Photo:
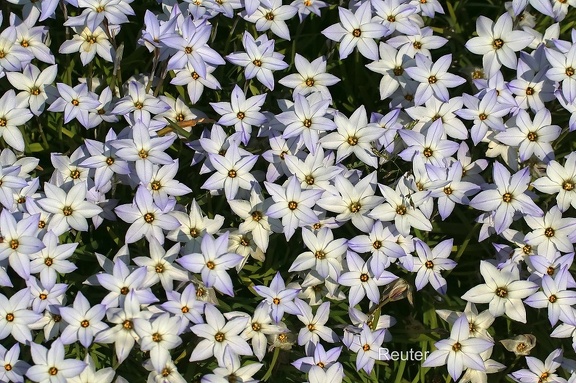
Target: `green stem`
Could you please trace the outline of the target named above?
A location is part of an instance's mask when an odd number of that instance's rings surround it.
[[[262,379],[262,381],[267,381],[272,375],[274,369],[276,365],[278,357],[280,352],[280,348],[275,348],[275,349],[271,363],[265,375]]]

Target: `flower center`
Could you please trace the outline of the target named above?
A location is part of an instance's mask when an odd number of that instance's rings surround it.
[[[404,71],[403,67],[400,66],[396,66],[393,70],[393,72],[395,76],[399,76],[403,75]]]
[[[401,215],[405,215],[407,211],[406,206],[402,205],[398,206],[397,206],[396,210],[396,214]]]
[[[110,157],[106,158],[106,164],[109,166],[113,165],[115,161],[114,158]]]
[[[550,374],[547,370],[540,375],[540,376],[538,380],[538,383],[541,383],[548,382],[548,378]],[[561,0],[560,2],[562,2]]]
[[[522,353],[526,350],[528,346],[523,341],[516,346],[516,350],[518,353]]]
[[[58,374],[58,370],[57,368],[53,366],[54,367],[50,367],[48,371],[49,375],[50,375],[54,376]]]
[[[548,299],[550,303],[554,303],[556,302],[558,298],[557,299],[556,295],[551,295]]]
[[[148,156],[148,151],[143,149],[142,149],[138,152],[138,156],[143,159],[146,159]]]
[[[303,122],[303,126],[307,128],[310,128],[312,124],[312,123],[311,119],[305,119]]]
[[[164,367],[161,373],[163,377],[168,377],[171,373],[172,372],[169,368],[165,367],[165,369]]]
[[[255,322],[256,323],[252,323],[251,327],[253,331],[256,331],[257,332],[261,330],[261,325],[259,323]]]
[[[50,257],[46,257],[44,261],[44,264],[49,267],[53,265],[53,259]]]
[[[431,269],[435,266],[434,265],[433,261],[429,260],[427,260],[424,265],[427,269]]]
[[[309,175],[305,176],[305,181],[307,185],[313,185],[315,183],[315,179],[312,175]]]
[[[353,146],[357,145],[359,141],[357,137],[355,136],[349,136],[347,140],[347,143],[352,146]]]
[[[349,206],[349,210],[353,213],[358,213],[361,209],[361,204],[358,202],[354,202]]]
[[[261,60],[256,59],[251,63],[257,67],[261,67],[262,65],[262,64]]]
[[[144,216],[144,219],[146,223],[151,224],[155,219],[155,218],[154,214],[150,213],[146,213]]]
[[[479,119],[482,121],[486,120],[488,117],[485,113],[481,113],[480,115],[479,113]]]
[[[321,250],[317,250],[315,253],[315,258],[319,260],[322,260],[326,258],[326,254],[325,252]]]
[[[571,180],[567,180],[563,182],[562,186],[563,190],[570,191],[572,191],[573,190],[575,186],[573,181]]]
[[[87,35],[85,39],[85,41],[89,43],[90,44],[95,44],[97,41],[97,37],[93,35]]]
[[[438,81],[436,76],[433,75],[428,78],[428,83],[430,84],[434,84],[438,82],[436,81]]]
[[[288,202],[288,208],[291,210],[296,210],[298,206],[298,203],[295,201],[292,201]]]
[[[512,201],[513,197],[511,193],[507,192],[504,194],[503,194],[502,198],[504,202],[509,203]]]
[[[139,110],[143,108],[143,103],[139,101],[137,101],[134,103],[134,107]]]
[[[200,298],[204,297],[207,293],[207,291],[203,288],[198,288],[196,292],[196,296],[199,298]]]
[[[312,332],[313,331],[315,331],[315,325],[312,323],[311,323],[307,325],[307,329]]]
[[[551,227],[549,227],[545,229],[544,233],[546,237],[550,238],[554,236],[555,234],[555,230]]]
[[[25,48],[29,47],[29,45],[30,45],[28,40],[23,39],[20,43],[21,46]]]
[[[272,302],[274,303],[272,304],[279,305],[281,302],[280,298],[276,297],[275,297]]]
[[[531,245],[524,245],[522,249],[523,253],[526,254],[530,254],[532,250],[532,249]]]
[[[506,288],[502,287],[498,287],[495,292],[496,295],[501,298],[505,298],[507,296],[508,292]]]
[[[555,268],[553,266],[549,266],[546,271],[547,275],[552,276],[553,276],[555,272]]]
[[[366,343],[366,344],[363,345],[362,348],[364,352],[366,352],[370,350],[371,348],[371,346],[370,345]]]
[[[161,188],[161,184],[160,181],[155,181],[151,182],[151,188],[153,191],[157,191]]]
[[[527,136],[528,140],[533,142],[537,140],[538,138],[538,137],[537,133],[533,132],[529,132]]]
[[[35,86],[30,89],[30,93],[35,96],[38,96],[41,92],[39,87],[38,87]]]
[[[12,369],[12,365],[8,363],[4,365],[5,370],[7,371],[11,371]]]
[[[502,39],[498,38],[498,39],[493,40],[493,45],[492,43],[493,49],[497,50],[502,48],[504,44],[504,41]]]
[[[316,81],[312,78],[307,78],[305,81],[306,86],[310,87],[314,86],[315,82]]]
[[[156,264],[155,268],[155,272],[158,273],[163,273],[165,270],[165,268],[163,264],[159,263],[157,264]]]
[[[242,246],[246,247],[250,246],[250,242],[249,238],[245,237],[246,236],[241,236],[239,241]]]
[[[71,102],[71,103],[73,106],[77,106],[79,105],[79,101],[77,99],[73,99]]]
[[[245,117],[245,113],[243,112],[238,112],[237,114],[237,118],[241,120],[243,120]]]
[[[565,73],[568,77],[570,77],[574,75],[575,73],[575,69],[571,67],[567,67],[569,68],[566,68]]]
[[[353,36],[357,38],[361,36],[362,32],[360,29],[357,28],[352,31]]]
[[[12,314],[14,313],[7,313],[5,317],[5,319],[9,322],[13,322],[15,318],[16,317]]]
[[[79,170],[75,169],[70,172],[70,177],[73,179],[79,179],[81,174]]]
[[[253,211],[251,215],[253,220],[257,222],[259,222],[263,217],[262,212],[258,211]]]
[[[49,296],[45,293],[41,293],[40,292],[39,297],[42,300],[46,300],[48,297]]]
[[[532,87],[527,87],[525,93],[529,96],[534,95],[535,91],[536,90]]]
[[[120,289],[120,293],[123,295],[127,295],[129,292],[129,287],[125,286],[124,286]]]
[[[362,273],[360,276],[360,281],[365,283],[366,282],[369,280],[369,275],[365,273]]]
[[[193,228],[191,228],[189,232],[190,234],[193,238],[197,238],[199,235],[199,230],[195,227]]]
[[[234,178],[238,175],[237,174],[236,170],[232,170],[234,169],[228,171],[228,177],[233,178]]]
[[[433,155],[433,151],[430,147],[426,147],[423,151],[424,156],[428,158],[432,156]]]
[[[198,73],[194,71],[195,72],[192,72],[191,76],[193,80],[198,80],[200,77]]]
[[[382,242],[378,240],[377,240],[375,241],[374,241],[372,245],[374,249],[378,250],[379,249],[382,247]]]
[[[214,339],[218,342],[223,342],[225,339],[225,334],[221,332],[217,332],[214,337]]]
[[[458,342],[457,342],[452,345],[452,350],[455,352],[461,351],[462,345]]]
[[[449,187],[445,187],[443,190],[446,195],[451,195],[453,192],[453,190]]]
[[[152,334],[152,341],[157,342],[157,343],[162,341],[162,335],[160,333],[156,332],[157,333]]]
[[[184,48],[184,50],[186,54],[191,54],[193,50],[192,47],[188,46]]]
[[[85,328],[89,327],[89,323],[90,324],[88,320],[82,320],[80,324],[81,326],[81,327]]]
[[[215,267],[215,263],[213,261],[209,261],[206,263],[206,267],[211,270],[213,270]]]
[[[316,365],[321,368],[324,368],[325,366],[325,364],[324,363],[320,361],[320,363],[319,361]]]
[[[19,241],[15,239],[14,239],[10,241],[10,247],[12,250],[16,250],[19,246]]]
[[[420,50],[422,47],[422,43],[418,41],[414,41],[416,42],[412,42],[414,43],[412,44],[415,49]]]
[[[65,206],[62,210],[64,216],[69,216],[73,214],[73,208],[72,210],[71,206]]]

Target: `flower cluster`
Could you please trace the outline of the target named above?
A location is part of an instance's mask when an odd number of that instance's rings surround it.
[[[569,10],[573,2],[513,0],[494,15],[479,15],[471,27],[456,18],[453,5],[435,0],[356,0],[343,7],[316,0],[163,0],[140,2],[129,0],[8,0],[0,14],[0,92],[0,382],[58,382],[111,381],[186,382],[265,381],[280,371],[288,381],[341,382],[357,378],[401,380],[404,370],[411,381],[437,381],[445,371],[455,381],[576,382],[576,287],[573,262],[576,237],[576,155],[573,141],[576,122],[576,35]],[[380,350],[410,343],[433,350],[421,364],[409,366],[383,356]],[[534,334],[561,340],[537,345]],[[448,39],[456,31],[470,34]]]

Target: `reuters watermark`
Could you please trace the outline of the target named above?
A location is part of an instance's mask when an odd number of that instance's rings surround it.
[[[426,351],[416,350],[412,349],[399,351],[381,347],[378,352],[379,360],[404,361],[413,361],[418,362],[426,360],[431,351]]]

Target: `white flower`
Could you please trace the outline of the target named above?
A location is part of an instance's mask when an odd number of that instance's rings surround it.
[[[576,152],[571,152],[565,159],[564,167],[557,162],[553,160],[549,162],[546,168],[546,176],[537,179],[531,184],[538,190],[547,194],[556,194],[556,199],[559,209],[563,212],[567,210],[571,205],[576,209]]]
[[[323,56],[319,57],[311,62],[296,52],[294,59],[294,64],[298,73],[288,75],[278,81],[281,85],[294,89],[293,94],[306,95],[316,91],[321,93],[324,99],[328,100],[332,98],[327,86],[333,85],[341,80],[333,75],[326,72],[327,59]]]
[[[470,337],[469,324],[466,316],[462,316],[455,321],[451,333],[450,338],[441,340],[435,343],[437,350],[432,352],[426,359],[421,367],[434,367],[446,364],[450,375],[455,381],[460,377],[464,369],[468,368],[481,371],[485,371],[484,361],[479,354],[493,347],[493,342],[480,338],[476,338]]]
[[[269,89],[273,91],[275,82],[272,71],[285,69],[289,65],[283,61],[284,55],[274,51],[274,40],[268,40],[267,35],[262,35],[255,39],[246,31],[243,37],[243,45],[246,52],[232,53],[225,57],[234,64],[245,67],[245,74],[246,80],[256,77],[259,81]]]
[[[143,286],[151,286],[161,282],[163,289],[168,292],[173,290],[173,284],[174,280],[181,281],[189,281],[188,273],[173,263],[180,250],[180,243],[177,243],[166,251],[153,236],[149,243],[149,257],[137,257],[133,259],[134,263],[140,266],[146,267],[147,272],[146,281]]]
[[[31,300],[30,289],[26,288],[19,291],[11,295],[9,299],[0,293],[0,339],[4,339],[11,334],[16,341],[24,344],[32,342],[32,336],[29,325],[37,322],[41,319],[41,314],[36,313],[28,309]]]
[[[526,324],[526,314],[522,299],[534,293],[539,287],[533,282],[523,280],[519,280],[519,271],[516,265],[512,265],[506,269],[500,270],[487,261],[481,261],[480,267],[480,271],[486,283],[472,288],[462,296],[462,299],[475,303],[489,303],[489,312],[496,317],[506,314],[509,318]]]
[[[356,46],[363,56],[374,61],[378,59],[378,47],[374,39],[379,39],[387,34],[389,31],[387,27],[379,23],[372,20],[371,2],[363,2],[353,14],[351,10],[345,8],[339,7],[340,23],[331,26],[323,30],[322,34],[331,40],[340,42],[339,53],[341,60],[346,59]]]
[[[108,36],[100,26],[92,30],[87,27],[82,28],[80,27],[74,27],[75,33],[71,40],[67,40],[60,46],[59,53],[69,54],[76,52],[80,52],[81,64],[86,65],[92,61],[96,54],[105,60],[109,62],[113,61],[112,57],[113,49],[111,44],[108,40]]]
[[[352,154],[355,154],[358,159],[371,166],[376,168],[378,165],[378,158],[373,154],[371,142],[377,140],[384,134],[384,130],[377,125],[368,123],[365,106],[361,105],[348,119],[344,114],[337,112],[334,118],[334,122],[337,127],[337,131],[329,134],[320,139],[320,143],[324,149],[337,149],[337,157],[336,162],[339,163]]]
[[[83,182],[75,185],[67,192],[56,186],[46,182],[44,189],[47,197],[36,202],[45,210],[53,215],[48,226],[48,229],[59,235],[67,231],[70,227],[79,231],[88,231],[88,227],[87,218],[91,218],[99,214],[103,211],[100,207],[90,202],[86,201],[87,185]]]
[[[576,292],[567,290],[568,276],[568,269],[564,266],[553,278],[547,274],[542,277],[542,290],[535,293],[526,299],[525,302],[529,306],[537,308],[547,308],[549,320],[553,327],[560,319],[564,322],[569,322],[573,316],[573,310],[572,306],[576,304]]]
[[[26,371],[27,377],[36,382],[66,382],[68,378],[76,377],[86,368],[87,364],[83,361],[70,359],[65,359],[65,352],[64,347],[60,339],[56,339],[52,344],[49,350],[39,344],[32,342],[31,347],[32,358],[35,364]]]
[[[512,69],[516,69],[517,58],[515,52],[523,49],[531,43],[534,37],[528,33],[523,31],[513,31],[513,21],[510,15],[505,12],[495,23],[490,19],[480,15],[477,19],[476,24],[478,36],[471,39],[466,43],[466,48],[476,54],[483,55],[483,63],[484,69],[488,76],[492,76],[500,69],[502,65]]]
[[[555,383],[566,383],[567,381],[555,374],[556,370],[560,367],[563,360],[563,353],[562,349],[556,349],[547,357],[544,363],[543,363],[538,359],[534,357],[526,357],[526,362],[529,368],[513,372],[511,375],[517,382],[526,383],[540,383],[544,382]]]
[[[164,313],[159,316],[153,321],[142,318],[133,319],[134,329],[140,338],[140,348],[144,351],[150,351],[150,358],[153,365],[157,370],[161,370],[171,358],[169,351],[182,343],[182,339],[178,335],[179,324],[180,320],[178,317],[171,317],[169,313]]]
[[[68,324],[62,333],[60,338],[64,344],[71,344],[78,341],[86,348],[90,347],[96,334],[108,328],[106,324],[102,322],[104,316],[106,311],[106,306],[99,304],[91,306],[89,302],[80,291],[76,296],[72,307],[61,307],[59,310],[62,317]]]
[[[199,342],[192,352],[190,359],[191,362],[202,360],[215,356],[220,365],[224,365],[224,360],[237,360],[239,355],[253,355],[252,350],[244,338],[239,335],[245,328],[249,320],[245,317],[235,317],[227,322],[225,318],[219,310],[214,305],[207,305],[205,309],[206,323],[193,325],[191,329],[194,334],[201,338],[206,338]]]
[[[282,5],[282,0],[260,0],[260,6],[256,9],[257,10],[249,15],[245,11],[241,14],[246,20],[255,24],[256,30],[261,32],[270,30],[278,36],[286,40],[290,40],[290,32],[285,21],[290,19],[297,13],[298,9],[291,5]]]

